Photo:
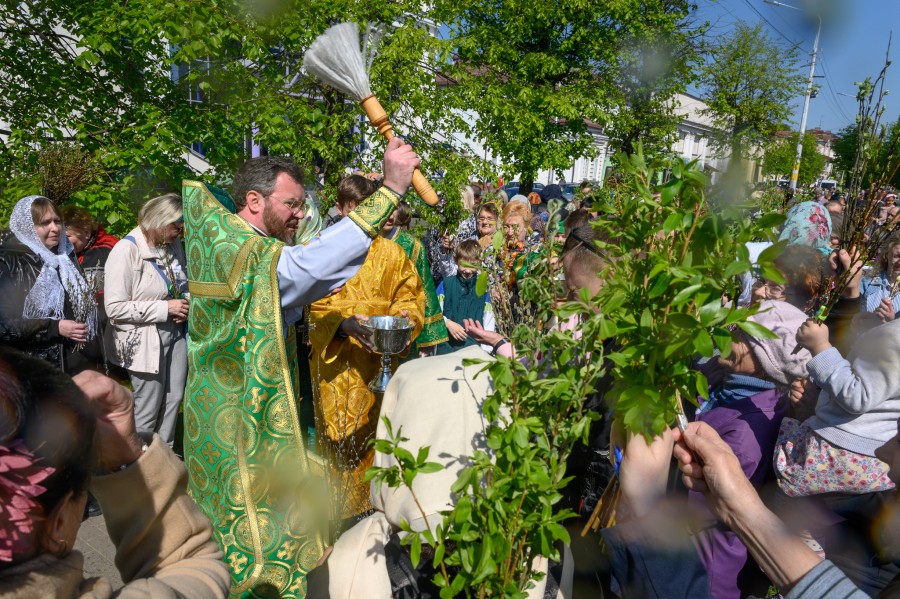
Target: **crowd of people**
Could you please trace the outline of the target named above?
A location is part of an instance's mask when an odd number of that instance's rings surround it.
[[[422,596],[436,595],[396,538],[403,525],[419,531],[457,500],[450,490],[466,453],[483,445],[485,422],[479,406],[491,383],[465,375],[472,359],[517,355],[509,333],[533,315],[520,284],[550,262],[570,295],[599,293],[609,256],[598,246],[590,184],[567,203],[558,184],[508,199],[501,188],[474,182],[460,191],[462,210],[441,227],[424,227],[403,199],[419,161],[411,147],[396,139],[387,146],[382,173],[353,173],[341,178],[334,208],[323,216],[304,188],[304,174],[290,158],[265,157],[248,160],[235,175],[231,193],[197,182],[143,203],[134,229],[118,240],[105,231],[96,215],[34,195],[17,202],[0,255],[0,593],[12,597],[222,597],[226,596],[405,597],[400,578],[416,579]],[[731,353],[696,360],[710,385],[687,426],[650,439],[619,430],[598,387],[586,407],[599,413],[586,445],[573,453],[567,495],[560,504],[588,520],[613,477],[623,492],[616,523],[601,532],[607,561],[588,573],[621,597],[766,597],[772,585],[789,597],[889,595],[899,584],[895,483],[899,478],[900,360],[900,237],[884,242],[877,264],[863,267],[843,242],[845,202],[838,197],[794,202],[778,235],[786,245],[775,262],[781,281],[748,272],[738,303],[760,307],[751,318],[773,335],[734,331]],[[394,459],[375,450],[371,440],[385,436],[385,414],[417,443],[440,449],[445,471],[418,496],[371,486],[365,472]],[[125,587],[83,577],[83,558],[73,549],[82,517],[103,511]],[[368,384],[382,368],[369,320],[386,314],[409,322],[410,343],[385,394]],[[569,596],[579,565],[557,568],[543,560],[531,596]],[[841,270],[856,272],[823,323],[812,318],[825,285]],[[888,195],[871,228],[892,228],[899,211]],[[747,247],[754,259],[772,244],[760,241]],[[475,284],[481,271],[488,275],[485,290]]]

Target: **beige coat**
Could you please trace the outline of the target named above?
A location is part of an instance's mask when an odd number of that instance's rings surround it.
[[[91,490],[100,502],[110,537],[116,547],[115,563],[126,585],[115,591],[105,578],[84,580],[82,553],[74,551],[62,559],[47,554],[11,568],[0,570],[0,599],[107,599],[113,597],[121,599],[217,599],[226,597],[230,587],[230,575],[221,551],[213,539],[210,522],[186,493],[187,473],[184,466],[157,435],[152,444],[138,462],[121,472],[94,478]]]
[[[157,324],[168,321],[168,303],[169,295],[167,285],[153,264],[158,253],[149,247],[139,226],[128,234],[136,243],[124,238],[112,248],[105,267],[104,303],[113,337],[108,341],[109,353],[114,362],[133,372],[158,374],[161,350]],[[171,247],[180,266],[185,264],[184,251],[179,239]]]
[[[407,522],[413,530],[426,530],[426,523],[419,509],[420,504],[433,528],[443,521],[440,511],[452,509],[454,501],[450,488],[468,463],[468,457],[476,450],[487,450],[484,432],[488,424],[482,410],[483,401],[493,390],[492,378],[486,372],[476,376],[484,364],[463,365],[465,359],[490,361],[490,357],[480,347],[471,346],[450,354],[413,360],[400,366],[385,390],[380,415],[388,417],[395,432],[401,429],[407,439],[402,446],[415,452],[419,447],[430,446],[429,460],[444,464],[444,470],[417,477],[413,483],[418,505],[406,487],[392,488],[384,484],[379,491],[375,483],[371,483],[371,497],[375,513],[359,522],[339,538],[327,560],[329,589],[319,595],[311,589],[306,599],[388,599],[392,598],[391,583],[382,555],[391,534],[400,531],[401,522]],[[573,559],[567,546],[563,553],[562,582],[554,597],[560,599],[572,596]],[[527,592],[527,599],[543,599],[547,580],[546,576]],[[375,452],[374,466],[388,468],[397,464],[393,456]],[[539,556],[534,565],[536,571],[546,572],[548,561]],[[379,420],[376,438],[387,439],[387,431],[383,421]]]

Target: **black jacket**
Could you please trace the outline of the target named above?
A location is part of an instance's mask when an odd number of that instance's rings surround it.
[[[0,247],[0,343],[16,348],[30,355],[44,359],[65,370],[67,365],[66,354],[71,354],[72,343],[59,334],[58,321],[51,320],[23,319],[24,302],[27,295],[33,286],[43,266],[42,260],[18,240],[14,235],[10,235]],[[72,309],[67,297],[63,315],[72,319]]]

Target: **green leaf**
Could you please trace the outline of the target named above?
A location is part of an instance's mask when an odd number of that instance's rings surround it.
[[[418,468],[418,472],[423,474],[427,474],[437,472],[444,470],[444,466],[442,464],[435,462],[426,462]]]
[[[674,306],[678,306],[690,300],[703,286],[702,284],[693,284],[681,290],[673,299],[671,303]]]
[[[487,292],[488,282],[488,273],[485,271],[483,271],[477,275],[475,290],[477,295],[482,296]]]
[[[705,357],[711,357],[714,352],[714,347],[713,342],[709,334],[704,330],[700,330],[696,335],[693,341],[694,347],[698,353]]]
[[[698,322],[693,316],[683,313],[676,312],[669,315],[668,319],[670,323],[680,328],[687,329],[693,329],[700,325]]]
[[[772,212],[763,215],[757,220],[756,225],[762,229],[772,229],[781,225],[786,219],[786,215],[776,212]]]
[[[502,228],[498,227],[498,229],[494,234],[492,238],[492,248],[496,251],[500,251],[503,247],[505,240],[505,236]]]
[[[418,567],[420,562],[421,554],[421,538],[419,534],[415,533],[410,535],[412,538],[410,546],[410,560],[414,567]]]
[[[713,339],[720,353],[721,357],[726,358],[730,356],[732,348],[732,337],[730,332],[726,329],[715,327],[712,331]]]

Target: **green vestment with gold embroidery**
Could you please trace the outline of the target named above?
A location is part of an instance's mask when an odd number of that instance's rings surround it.
[[[324,462],[303,447],[298,410],[297,346],[294,325],[284,328],[276,267],[284,244],[277,239],[261,236],[246,221],[225,209],[203,184],[185,180],[183,190],[187,269],[191,294],[188,348],[188,376],[184,404],[185,433],[184,446],[191,495],[213,524],[215,538],[225,554],[232,576],[231,597],[276,597],[300,599],[305,596],[307,572],[314,566],[324,550],[320,526],[328,522],[328,497],[324,493]],[[349,217],[373,238],[396,206],[399,198],[387,190],[378,190]]]
[[[399,245],[413,264],[423,285],[425,293],[425,317],[423,330],[416,339],[407,355],[407,359],[412,359],[418,356],[419,350],[436,346],[444,342],[448,341],[449,335],[443,316],[438,298],[427,255],[421,243],[416,238],[406,231],[395,227],[387,237]]]

